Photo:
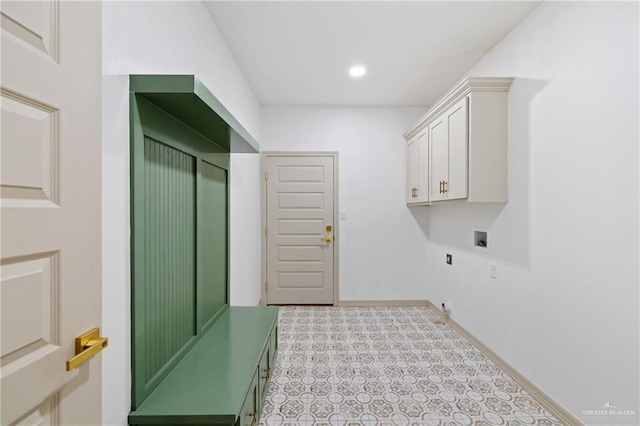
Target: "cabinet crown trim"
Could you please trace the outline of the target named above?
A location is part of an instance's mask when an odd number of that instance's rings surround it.
[[[405,139],[409,140],[424,128],[444,111],[456,102],[467,95],[472,92],[508,92],[514,78],[506,77],[467,77],[454,86],[451,90],[435,102],[423,116],[403,135]]]

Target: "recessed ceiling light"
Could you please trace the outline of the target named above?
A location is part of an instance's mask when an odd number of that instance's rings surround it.
[[[354,66],[350,68],[349,73],[352,77],[361,77],[365,75],[366,73],[366,69],[362,66]]]

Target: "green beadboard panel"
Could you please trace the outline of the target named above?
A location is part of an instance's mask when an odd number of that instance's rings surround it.
[[[144,199],[145,203],[145,258],[144,267],[147,272],[143,285],[145,290],[145,316],[144,325],[147,354],[144,376],[146,387],[153,385],[153,380],[162,369],[196,333],[195,324],[196,301],[195,297],[196,275],[195,249],[196,243],[195,213],[196,209],[195,158],[153,139],[145,137],[144,147],[145,181]]]
[[[201,249],[202,293],[199,301],[201,308],[200,327],[204,328],[224,306],[227,302],[227,282],[228,278],[227,239],[228,226],[227,209],[227,171],[208,162],[201,161],[201,211],[203,219],[199,228],[199,236],[202,242]]]
[[[133,92],[130,97],[131,162],[131,260],[132,386],[131,399],[133,411],[149,397],[228,307],[228,220],[228,180],[229,154],[219,142],[210,139],[143,97]]]

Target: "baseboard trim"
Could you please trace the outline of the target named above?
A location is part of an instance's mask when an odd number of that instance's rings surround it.
[[[427,301],[427,306],[429,307],[453,328],[489,358],[493,362],[499,367],[506,372],[540,404],[564,425],[583,425],[583,423],[544,392],[507,362],[458,323],[453,320],[434,304],[430,301]]]
[[[382,307],[386,306],[391,307],[416,306],[426,306],[429,302],[426,300],[340,300],[336,306],[343,307]]]

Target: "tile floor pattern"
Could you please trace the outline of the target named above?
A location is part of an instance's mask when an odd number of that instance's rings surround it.
[[[561,424],[511,378],[428,307],[282,307],[279,316],[279,345],[278,358],[261,416],[260,426],[351,426],[368,425],[387,426],[414,425],[418,426],[489,425],[557,425]]]

